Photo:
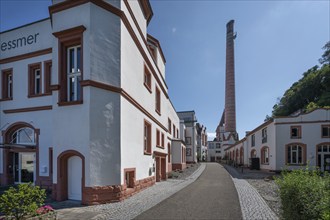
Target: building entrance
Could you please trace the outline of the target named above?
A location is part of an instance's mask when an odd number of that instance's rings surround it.
[[[22,183],[26,183],[30,182],[34,184],[35,180],[35,153],[25,152],[23,153],[13,153],[13,167],[14,183],[17,184]]]

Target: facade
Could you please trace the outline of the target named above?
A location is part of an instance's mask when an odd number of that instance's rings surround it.
[[[180,136],[179,131],[180,121],[170,101],[165,80],[165,59],[158,40],[147,33],[147,25],[153,14],[149,1],[101,1],[55,1],[49,8],[50,18],[0,33],[0,79],[1,89],[0,112],[0,177],[1,185],[30,182],[52,190],[53,198],[59,201],[68,199],[81,200],[83,204],[94,204],[119,201],[142,189],[166,178],[172,167],[172,140]]]
[[[207,157],[207,133],[206,128],[205,126],[200,124],[201,123],[197,123],[196,125],[197,133],[197,157],[198,161],[206,161]]]
[[[172,170],[182,170],[186,168],[186,149],[184,141],[180,139],[176,140],[173,140],[172,143],[172,162],[171,160],[172,166]]]
[[[217,141],[215,140],[213,141],[208,141],[207,146],[207,161],[210,162],[215,162],[220,161],[223,157],[224,151],[222,151],[221,146],[221,141]]]
[[[321,171],[330,171],[330,109],[318,109],[309,113],[285,117],[277,117],[262,124],[250,132],[242,139],[225,150],[225,153],[228,158],[239,164],[250,165],[250,158],[259,158],[260,168],[268,170],[297,169],[304,165],[308,165],[312,167],[318,166]]]
[[[184,135],[185,139],[186,151],[186,162],[189,163],[196,163],[198,162],[197,155],[198,157],[197,146],[197,129],[196,125],[197,123],[197,119],[196,115],[194,111],[183,111],[181,112],[177,112],[178,115],[180,119],[180,123],[185,125],[184,126],[184,130],[185,134]]]

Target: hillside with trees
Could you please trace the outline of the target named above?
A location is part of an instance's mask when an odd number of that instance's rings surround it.
[[[286,116],[291,115],[297,112],[307,112],[311,111],[316,108],[323,107],[330,107],[330,41],[325,44],[323,48],[324,52],[322,56],[319,60],[321,66],[316,65],[305,72],[300,80],[296,82],[290,87],[273,107],[272,115],[273,117],[280,116]]]

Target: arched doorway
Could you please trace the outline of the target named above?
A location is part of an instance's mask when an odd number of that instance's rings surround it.
[[[35,129],[32,125],[24,122],[17,122],[8,127],[4,134],[3,140],[6,147],[3,152],[3,167],[9,168],[4,170],[1,182],[5,185],[9,184],[13,184],[26,183],[30,182],[34,184],[37,182],[38,174],[38,141],[39,129]]]
[[[61,201],[69,199],[76,200],[84,200],[83,191],[85,184],[85,157],[80,153],[74,150],[68,150],[63,152],[58,156],[57,161],[57,180],[55,198],[57,201]]]

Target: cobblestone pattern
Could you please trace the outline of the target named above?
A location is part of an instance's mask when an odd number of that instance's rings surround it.
[[[239,197],[241,207],[242,215],[244,220],[258,219],[267,220],[265,219],[275,220],[279,220],[278,216],[274,213],[256,189],[249,184],[246,180],[240,179],[239,175],[235,169],[229,166],[224,166],[231,175]]]
[[[88,219],[132,219],[147,210],[164,200],[193,182],[201,175],[205,168],[206,164],[201,164],[199,168],[190,176],[186,178],[182,179],[169,179],[166,181],[157,183],[153,186],[148,188],[121,202],[105,204],[101,205],[89,206],[81,208],[75,208],[77,212],[82,211],[88,213],[99,213],[94,216]],[[61,217],[61,213],[60,211],[58,217]],[[65,216],[63,212],[63,217]]]

